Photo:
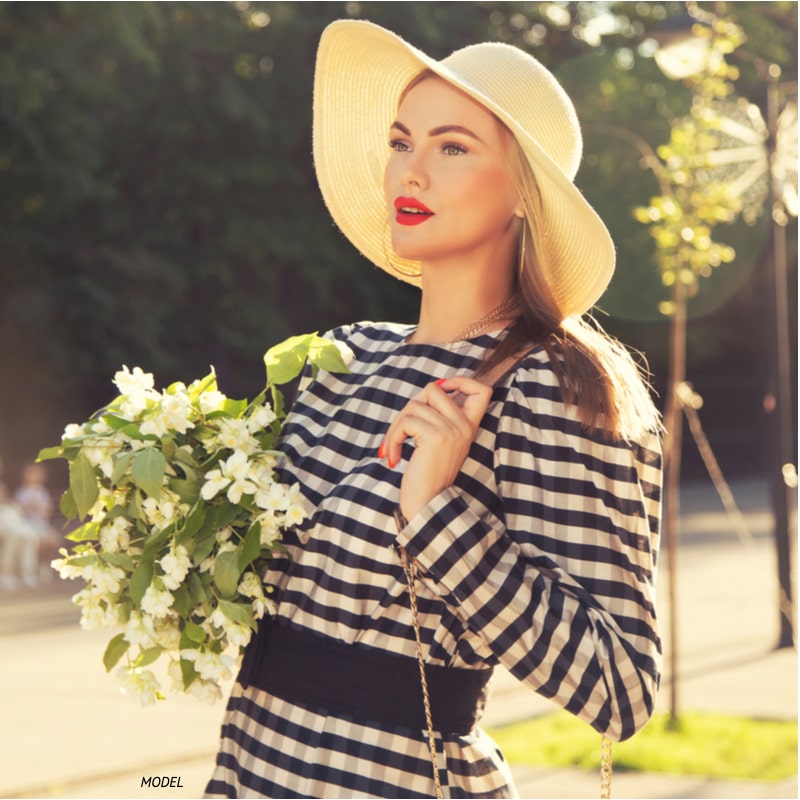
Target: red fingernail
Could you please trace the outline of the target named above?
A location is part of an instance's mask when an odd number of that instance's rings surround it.
[[[446,377],[438,380],[436,382],[437,385],[441,385],[447,381]]]
[[[398,461],[394,461],[390,458],[388,462],[389,467],[392,469],[396,466],[397,462]]]
[[[385,455],[385,442],[382,442],[380,446],[378,451],[378,455],[379,459],[383,459]]]

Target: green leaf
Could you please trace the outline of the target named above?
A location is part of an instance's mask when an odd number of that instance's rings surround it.
[[[206,631],[199,625],[190,621],[187,621],[184,631],[189,640],[195,643],[202,644],[206,638]]]
[[[180,664],[184,688],[187,688],[199,675],[194,666],[193,662],[184,659],[180,659]]]
[[[120,568],[128,572],[133,572],[135,568],[135,563],[129,554],[120,552],[108,553],[100,553],[100,558],[107,563]]]
[[[103,655],[103,663],[107,672],[110,672],[129,648],[130,644],[124,637],[124,633],[120,633],[112,638],[109,642]]]
[[[147,649],[141,650],[134,662],[134,666],[139,667],[147,666],[155,662],[164,651],[162,646],[157,645]]]
[[[235,603],[223,600],[219,600],[218,606],[225,616],[234,621],[252,628],[253,630],[257,630],[257,624],[253,617],[252,607],[248,604]]]
[[[55,446],[41,449],[36,457],[36,461],[43,461],[63,457],[64,455],[64,450],[62,446]]]
[[[209,602],[211,595],[208,586],[205,581],[210,581],[210,576],[201,577],[197,572],[192,570],[188,576],[188,585],[191,598],[194,604],[203,604]]]
[[[308,359],[311,364],[319,369],[329,372],[336,372],[345,373],[350,372],[339,348],[333,341],[317,336],[312,343],[309,350]]]
[[[174,529],[174,525],[170,525],[159,531],[154,531],[145,538],[144,542],[142,555],[144,559],[155,559],[162,545],[172,536]]]
[[[189,589],[185,583],[180,585],[177,589],[172,592],[174,598],[172,607],[183,617],[188,616],[191,611],[193,605]]]
[[[215,558],[214,575],[214,582],[221,594],[225,597],[232,597],[235,595],[242,570],[239,566],[239,549],[221,553]]]
[[[68,534],[67,534],[65,538],[70,541],[77,542],[92,540],[93,541],[99,539],[99,533],[100,523],[93,521],[89,521]]]
[[[264,362],[266,367],[268,384],[285,384],[291,382],[301,373],[309,352],[312,343],[317,334],[313,333],[291,337],[269,349],[264,356]]]
[[[224,402],[222,408],[225,416],[229,416],[234,418],[238,418],[244,412],[248,405],[247,400],[236,400],[228,398]]]
[[[196,542],[194,551],[191,556],[194,564],[198,566],[210,555],[216,544],[215,531],[212,527],[207,530],[203,530],[196,538]]]
[[[95,503],[99,494],[98,484],[94,469],[85,454],[81,453],[70,465],[69,472],[69,479],[70,491],[74,499],[79,519],[84,518]]]
[[[77,518],[78,514],[77,506],[70,490],[66,490],[62,495],[60,499],[59,506],[61,512],[67,521]]]
[[[257,521],[249,529],[242,543],[238,549],[240,570],[243,572],[250,563],[259,557],[261,550],[260,538],[261,534],[261,524]]]
[[[169,480],[169,486],[179,497],[182,502],[192,504],[196,502],[200,494],[204,481],[199,478],[187,479],[173,478]]]
[[[203,502],[196,502],[189,512],[185,519],[183,527],[179,529],[176,539],[176,544],[182,544],[194,537],[202,528],[206,518],[206,511]]]
[[[166,468],[166,464],[163,454],[156,448],[148,447],[137,452],[132,462],[132,476],[135,483],[140,488],[150,497],[157,499],[161,496],[162,483]]]
[[[114,467],[112,472],[111,481],[114,485],[118,484],[126,473],[129,467],[131,461],[135,454],[133,451],[127,451],[119,454],[114,457]]]
[[[136,568],[131,576],[128,593],[137,607],[139,607],[142,599],[153,578],[154,572],[154,563],[150,560],[143,560]]]

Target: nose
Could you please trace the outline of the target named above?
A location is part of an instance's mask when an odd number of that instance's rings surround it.
[[[416,150],[415,152],[409,153],[404,161],[401,179],[404,186],[420,189],[426,188],[428,184],[428,172],[424,160],[423,154]]]

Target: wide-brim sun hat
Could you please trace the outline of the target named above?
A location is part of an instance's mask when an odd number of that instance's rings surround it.
[[[363,20],[341,20],[331,23],[321,35],[315,70],[313,122],[313,147],[315,168],[322,196],[338,228],[365,257],[389,273],[419,287],[419,264],[398,258],[387,244],[389,213],[383,190],[383,175],[389,155],[389,128],[395,119],[401,93],[418,74],[428,69],[484,106],[508,127],[527,158],[539,189],[543,218],[537,225],[539,236],[535,243],[545,279],[564,318],[588,311],[604,292],[614,272],[615,249],[607,228],[574,184],[582,152],[582,139],[575,107],[553,75],[534,56],[514,46],[497,42],[483,42],[460,49],[441,61],[434,60],[392,32]]]

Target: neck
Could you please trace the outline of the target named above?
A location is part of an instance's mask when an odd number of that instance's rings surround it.
[[[464,275],[462,271],[455,276],[444,270],[423,269],[423,284],[418,327],[412,336],[414,343],[443,344],[460,339],[463,334],[514,295],[513,280],[498,281],[496,274],[491,280],[475,275]],[[510,318],[517,312],[511,308],[499,318],[488,320],[486,325],[479,333],[487,333],[505,328]]]

